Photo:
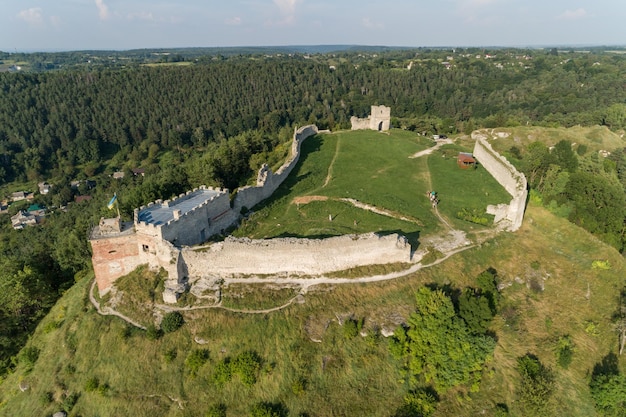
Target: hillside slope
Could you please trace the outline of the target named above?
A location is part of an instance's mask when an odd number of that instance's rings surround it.
[[[617,337],[610,320],[617,307],[617,293],[625,285],[626,263],[616,251],[576,227],[541,208],[529,206],[524,226],[515,234],[502,234],[494,239],[411,276],[380,284],[317,288],[306,293],[304,302],[267,314],[242,314],[213,309],[186,312],[184,327],[156,339],[114,317],[99,316],[87,298],[90,280],[80,281],[65,294],[38,327],[14,373],[0,384],[0,416],[50,415],[64,408],[73,416],[204,416],[216,404],[224,405],[228,416],[246,415],[254,404],[265,403],[284,415],[341,416],[390,416],[401,404],[406,391],[398,365],[389,354],[386,341],[373,330],[406,320],[414,305],[413,293],[424,284],[461,288],[474,285],[476,275],[488,268],[496,269],[502,289],[501,309],[492,326],[499,342],[478,393],[449,392],[442,398],[435,415],[496,415],[496,404],[506,404],[511,415],[521,415],[515,404],[519,376],[515,368],[516,358],[529,352],[536,355],[557,373],[557,387],[553,400],[562,416],[595,416],[588,386],[589,376],[595,364],[617,348]],[[221,364],[252,351],[259,366],[255,383],[250,384],[241,376],[233,375],[230,382],[218,383]],[[567,370],[557,367],[554,350],[557,340],[568,334],[576,345],[572,362]],[[363,320],[367,337],[347,338],[341,325],[350,317]],[[593,260],[609,260],[611,270],[592,269]]]

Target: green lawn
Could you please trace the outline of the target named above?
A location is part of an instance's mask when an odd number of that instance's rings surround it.
[[[431,175],[433,188],[437,193],[440,203],[437,208],[446,218],[453,221],[454,226],[463,229],[467,229],[470,223],[457,219],[457,213],[462,209],[476,210],[484,214],[487,205],[491,204],[508,203],[512,198],[500,184],[479,164],[477,168],[464,170],[457,167],[457,159],[458,153],[472,151],[455,145],[446,145],[428,157],[428,165]],[[486,216],[492,219],[494,216]]]
[[[255,238],[266,238],[282,236],[311,237],[325,237],[346,234],[372,232],[399,232],[414,239],[419,235],[435,233],[442,230],[442,225],[432,209],[426,195],[427,191],[436,189],[442,201],[441,212],[451,220],[461,208],[477,209],[483,212],[488,204],[507,203],[511,196],[483,169],[464,171],[456,167],[456,155],[461,148],[453,146],[432,155],[411,159],[410,156],[433,145],[432,141],[408,131],[393,130],[388,134],[371,131],[344,131],[314,136],[303,142],[301,158],[291,175],[270,199],[255,208],[255,213],[233,234]],[[387,215],[376,214],[340,199],[352,199],[385,211]],[[473,229],[472,223],[457,221],[456,226],[467,229]]]

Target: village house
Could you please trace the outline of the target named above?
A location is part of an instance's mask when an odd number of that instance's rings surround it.
[[[37,207],[32,210],[21,210],[15,215],[11,217],[11,221],[12,227],[16,230],[20,230],[27,226],[34,226],[38,225],[45,216],[45,210],[37,206]],[[33,206],[30,207],[33,208]]]
[[[26,191],[19,191],[11,194],[11,201],[15,202],[17,201],[28,200],[32,200],[34,197],[33,193]]]
[[[45,182],[40,182],[39,184],[38,182],[39,193],[43,195],[44,195],[48,194],[52,186],[49,183]]]

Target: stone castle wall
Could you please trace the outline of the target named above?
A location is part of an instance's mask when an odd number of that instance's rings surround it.
[[[379,106],[371,106],[371,110],[370,115],[366,118],[351,117],[351,130],[369,130],[386,131],[390,129],[390,118],[391,108],[383,105]]]
[[[128,230],[122,234],[110,234],[91,238],[92,261],[100,294],[105,294],[116,279],[131,272],[140,265],[146,264],[155,269],[163,268],[169,273],[168,285],[182,282],[187,276],[186,264],[180,254],[179,246],[191,246],[204,242],[211,236],[220,233],[239,221],[241,208],[245,206],[250,208],[272,195],[289,174],[299,160],[301,143],[307,138],[318,133],[316,125],[307,125],[295,131],[290,156],[275,174],[265,166],[259,172],[259,178],[255,187],[244,187],[238,190],[232,205],[228,190],[208,188],[219,192],[217,195],[178,217],[163,224],[156,224],[139,220],[139,212],[145,208],[136,209],[134,213],[134,231]],[[173,206],[189,198],[193,190],[181,195],[177,198],[170,201],[158,201],[147,205],[164,204]]]
[[[372,233],[360,235],[347,235],[322,239],[279,238],[263,240],[253,240],[245,238],[228,238],[224,241],[200,249],[184,248],[182,254],[190,281],[200,278],[226,274],[278,274],[317,275],[351,268],[362,265],[384,264],[401,262],[406,263],[411,262],[411,249],[405,238],[396,234],[382,236]]]
[[[318,133],[318,128],[314,125],[308,125],[298,129],[294,134],[290,155],[281,167],[274,174],[266,164],[261,168],[258,173],[256,186],[250,186],[242,187],[238,189],[233,202],[233,209],[238,215],[243,207],[250,209],[260,202],[270,197],[288,176],[291,172],[299,160],[301,144],[309,137]]]
[[[502,205],[488,208],[488,212],[496,215],[495,222],[502,220],[506,220],[511,223],[507,230],[514,231],[520,228],[522,224],[528,193],[528,187],[526,178],[523,173],[519,172],[508,160],[496,152],[482,135],[473,133],[472,138],[476,139],[473,155],[479,162],[507,191],[513,197],[508,205]]]

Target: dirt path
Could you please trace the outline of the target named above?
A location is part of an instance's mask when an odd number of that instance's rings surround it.
[[[95,278],[89,290],[89,298],[91,302],[94,306],[99,314],[104,316],[107,315],[111,315],[116,316],[120,318],[130,324],[141,329],[146,330],[146,327],[134,321],[130,318],[109,307],[101,307],[100,303],[96,300],[93,293],[96,283]]]
[[[450,139],[442,139],[437,141],[436,145],[432,147],[418,152],[408,157],[411,158],[417,158],[426,155],[430,154],[441,147],[442,146],[446,144],[451,144],[454,142]]]
[[[292,200],[292,204],[304,205],[314,201],[326,201],[328,200],[346,202],[358,208],[396,219],[414,223],[423,227],[423,224],[420,220],[402,215],[396,212],[389,210],[376,207],[351,198],[340,198],[316,195],[310,195],[308,196],[303,196],[297,197]]]
[[[340,147],[340,139],[341,138],[337,137],[336,147],[335,152],[331,161],[329,165],[327,175],[325,179],[325,181],[321,188],[325,188],[328,184],[332,178],[332,170],[335,162],[339,153]]]

